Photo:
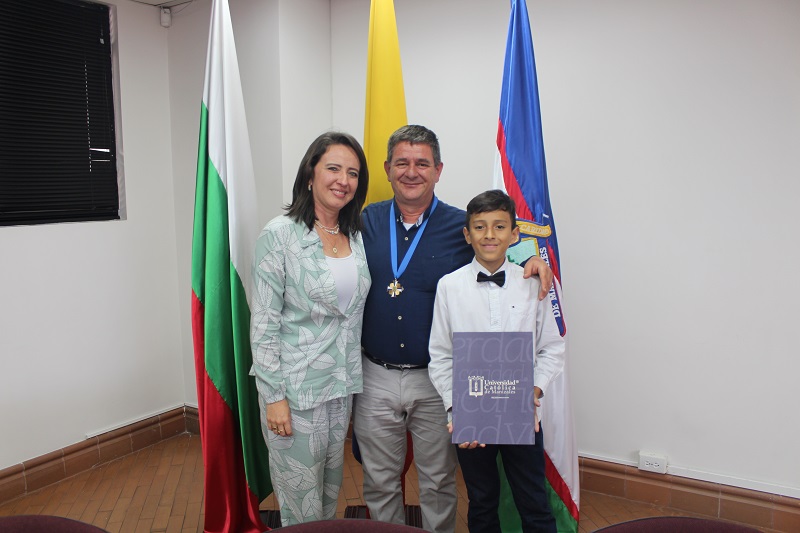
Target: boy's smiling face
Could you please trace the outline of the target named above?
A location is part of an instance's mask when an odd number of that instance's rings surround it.
[[[519,229],[516,225],[512,225],[510,213],[500,210],[477,213],[471,215],[468,226],[463,231],[467,242],[472,245],[478,262],[488,270],[491,275],[504,263],[508,247],[518,239]]]

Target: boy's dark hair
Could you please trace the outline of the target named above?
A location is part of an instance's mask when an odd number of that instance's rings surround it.
[[[366,158],[361,146],[355,138],[348,134],[342,132],[331,131],[322,134],[313,141],[300,163],[293,188],[292,202],[286,207],[287,215],[296,222],[302,222],[312,231],[316,220],[314,200],[312,193],[308,186],[314,175],[314,168],[322,157],[332,145],[342,145],[351,149],[355,152],[360,166],[358,182],[354,198],[340,210],[338,222],[343,234],[349,237],[362,230],[361,215],[361,210],[366,199],[369,180],[369,176]]]
[[[484,192],[478,195],[471,200],[467,206],[466,215],[466,226],[468,229],[472,215],[492,211],[503,211],[508,212],[510,216],[512,229],[517,226],[516,219],[516,213],[514,200],[503,191],[495,189]]]

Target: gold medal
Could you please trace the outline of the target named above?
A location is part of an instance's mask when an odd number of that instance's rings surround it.
[[[388,294],[393,298],[399,296],[404,289],[400,283],[396,279],[388,285],[387,290]]]

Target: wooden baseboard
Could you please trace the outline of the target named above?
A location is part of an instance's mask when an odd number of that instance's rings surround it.
[[[705,516],[751,525],[755,527],[788,532],[800,531],[800,499],[666,474],[659,474],[641,471],[637,467],[586,458],[579,458],[581,490],[595,492],[689,512]]]
[[[69,446],[0,470],[0,504],[35,491],[71,476],[139,450],[165,439],[187,432],[199,435],[199,421],[197,407],[183,406],[118,429],[104,433]]]
[[[657,474],[640,471],[635,467],[587,458],[580,458],[580,475],[581,489],[680,510],[714,518],[733,521],[776,531],[795,532],[800,530],[800,499],[664,474]],[[0,470],[0,504],[40,489],[48,485],[182,433],[199,434],[199,421],[197,408],[184,406],[110,432],[86,440],[10,467]]]

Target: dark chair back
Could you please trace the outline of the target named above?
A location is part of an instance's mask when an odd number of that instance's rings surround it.
[[[595,533],[686,533],[760,533],[757,529],[733,523],[710,519],[683,517],[650,517],[616,524],[596,530]]]
[[[18,515],[14,516],[0,517],[0,530],[4,533],[107,533],[106,531],[93,525],[62,517],[43,515]]]

